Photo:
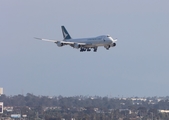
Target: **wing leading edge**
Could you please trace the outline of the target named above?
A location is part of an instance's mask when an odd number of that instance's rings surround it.
[[[55,43],[59,45],[59,44],[68,45],[72,45],[70,46],[77,44],[81,46],[89,45],[85,43],[81,43],[71,42],[66,41],[52,40],[46,39],[34,37],[36,39],[44,41],[51,42]]]

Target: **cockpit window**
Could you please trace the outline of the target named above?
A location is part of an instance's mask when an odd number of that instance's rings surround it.
[[[108,34],[107,37],[110,37]]]

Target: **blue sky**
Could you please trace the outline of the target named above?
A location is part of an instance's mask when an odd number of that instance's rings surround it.
[[[26,1],[18,0],[13,1],[5,0],[0,3],[0,17],[1,15],[0,25],[0,87],[3,87],[5,95],[11,95],[31,93],[38,95],[48,95],[53,96],[61,95],[65,96],[86,95],[110,96],[114,97],[121,96],[129,97],[134,96],[167,96],[169,89],[169,51],[168,53],[169,45],[169,1],[165,0],[161,1],[157,0],[140,0],[136,1],[132,0],[125,1],[113,0],[90,0],[81,1],[75,0],[71,1],[65,0],[52,0],[48,1],[42,0],[24,0]],[[99,48],[97,53],[91,52],[86,52],[82,53],[77,50],[67,46],[59,48],[53,43],[35,40],[33,37],[38,37],[61,40],[63,39],[60,25],[62,25],[66,27],[72,38],[91,37],[105,34],[109,34],[114,38],[118,38],[117,46],[108,51],[104,48]]]

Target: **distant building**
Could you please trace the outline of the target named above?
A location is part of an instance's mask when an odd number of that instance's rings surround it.
[[[3,112],[3,102],[0,102],[0,114],[4,113]]]
[[[3,88],[0,88],[0,95],[4,94],[3,93]]]
[[[119,112],[128,112],[126,113],[131,114],[132,113],[131,110],[127,109],[119,109]]]
[[[169,110],[159,110],[160,113],[169,113]]]
[[[28,116],[26,115],[22,115],[23,118],[26,118]]]
[[[5,110],[8,112],[12,112],[13,111],[13,107],[9,106],[5,107],[2,109]]]
[[[21,118],[21,114],[11,114],[11,118],[17,119]]]

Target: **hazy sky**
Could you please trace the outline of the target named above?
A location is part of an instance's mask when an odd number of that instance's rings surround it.
[[[86,95],[110,96],[114,97],[123,96],[127,97],[138,96],[165,96],[169,95],[169,24],[169,0],[128,0],[124,1],[116,0],[46,0],[1,0],[0,3],[0,86],[4,88],[4,93],[7,95],[13,95],[31,93],[38,95],[49,95],[54,96],[61,95],[65,96]],[[33,37],[38,37],[61,40],[63,39],[60,25],[62,25],[66,27],[72,38],[91,37],[97,36],[105,34],[109,34],[114,38],[118,38],[117,46],[108,50],[102,47],[100,47],[96,53],[92,52],[79,52],[79,50],[66,46],[60,48],[55,44],[34,39]]]

